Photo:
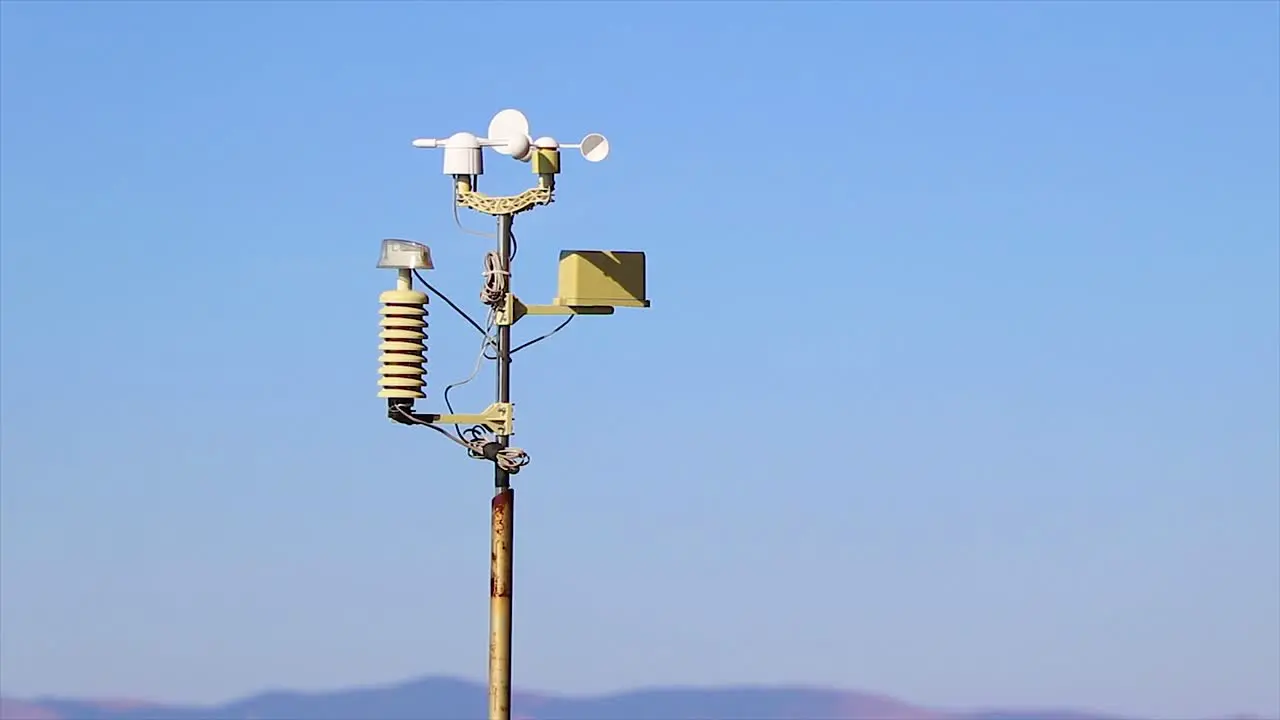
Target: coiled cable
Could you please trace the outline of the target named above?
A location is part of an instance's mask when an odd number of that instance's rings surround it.
[[[504,267],[498,252],[489,250],[484,257],[484,268],[483,273],[484,281],[480,295],[482,302],[491,307],[496,307],[504,302],[509,291],[510,283],[510,268]]]

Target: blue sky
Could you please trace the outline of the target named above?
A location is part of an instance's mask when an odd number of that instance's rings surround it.
[[[582,320],[519,357],[513,368],[520,442],[534,462],[519,478],[515,679],[523,687],[588,692],[659,683],[799,682],[869,689],[935,705],[1066,704],[1170,718],[1233,710],[1280,714],[1280,13],[1277,3],[411,4],[6,2],[0,5],[3,454],[0,513],[0,661],[5,695],[63,693],[206,702],[271,687],[321,689],[438,673],[484,675],[489,470],[431,433],[389,425],[376,392],[377,295],[394,281],[373,267],[381,237],[412,237],[432,244],[437,286],[475,307],[485,242],[455,229],[438,153],[410,149],[412,137],[483,129],[496,109],[523,108],[538,135],[608,134],[614,155],[597,166],[566,154],[558,203],[518,219],[517,292],[532,302],[552,298],[560,248],[646,250],[653,309]],[[475,332],[435,303],[430,358],[432,393],[471,371]],[[513,192],[529,184],[528,168],[493,155],[485,188]],[[457,396],[475,409],[489,401],[489,381]],[[528,337],[551,321],[533,318],[517,329]]]

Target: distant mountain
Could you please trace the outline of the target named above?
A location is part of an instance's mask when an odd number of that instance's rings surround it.
[[[745,686],[741,687],[650,689],[588,697],[519,692],[513,697],[513,716],[522,720],[1121,720],[1112,716],[1072,711],[1035,710],[952,712],[923,708],[881,695],[818,688]],[[449,677],[429,677],[394,685],[317,693],[269,692],[215,706],[168,706],[131,702],[45,698],[29,700],[0,699],[0,720],[484,720],[487,706],[485,686]]]
[[[19,701],[0,698],[0,720],[58,720],[57,714],[34,704]]]

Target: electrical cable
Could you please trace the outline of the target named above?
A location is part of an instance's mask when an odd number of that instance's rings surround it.
[[[457,226],[462,232],[476,236],[494,240],[498,240],[496,234],[483,232],[470,229],[464,226],[461,222],[458,210],[456,194],[451,200],[452,212],[453,218]],[[510,256],[513,261],[518,251],[518,244],[514,232],[510,232],[512,247]]]
[[[529,463],[530,459],[527,453],[522,449],[517,447],[503,447],[494,440],[488,439],[487,429],[482,426],[474,426],[465,433],[470,456],[476,459],[491,459],[502,470],[511,474],[515,474]]]
[[[523,349],[535,344],[552,336],[568,325],[577,315],[571,315],[549,332],[542,335],[534,339],[521,344],[511,350],[511,354],[513,355]]]
[[[485,283],[481,295],[482,302],[488,305],[494,306],[501,303],[508,290],[510,273],[509,268],[503,268],[498,253],[491,250],[485,257]],[[462,224],[459,215],[456,194],[451,200],[451,211],[456,226],[464,233],[497,241],[496,234],[478,231],[468,228]],[[514,233],[510,233],[511,241],[511,246],[510,260],[514,259],[518,250],[518,244]]]
[[[489,250],[484,257],[484,281],[480,295],[482,302],[491,307],[497,307],[503,303],[509,291],[510,275],[510,269],[504,266],[498,252]]]
[[[483,331],[484,337],[479,354],[477,358],[471,374],[464,379],[446,386],[443,392],[443,399],[450,414],[454,414],[449,395],[451,390],[469,383],[478,375],[485,359],[495,359],[486,354],[487,349],[495,342],[492,333],[494,313],[490,311],[486,327]],[[460,427],[455,424],[454,429],[459,438],[463,436]]]
[[[415,269],[413,273],[417,280],[430,291],[446,303],[478,331],[483,335],[487,335],[487,331],[483,328],[467,313],[443,293],[426,281],[420,272]]]
[[[461,223],[459,214],[456,194],[451,198],[452,214],[456,225],[462,232],[476,236],[487,238],[491,240],[497,240],[496,234],[472,230],[466,227]]]

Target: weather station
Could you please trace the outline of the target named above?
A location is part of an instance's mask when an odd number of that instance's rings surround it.
[[[510,368],[513,354],[560,331],[579,315],[612,315],[616,308],[647,308],[645,253],[632,251],[562,250],[559,258],[557,296],[548,304],[526,304],[511,289],[511,263],[517,248],[512,228],[515,216],[555,202],[557,175],[561,174],[561,149],[576,149],[587,162],[598,163],[609,157],[610,145],[605,136],[592,132],[575,144],[562,144],[550,136],[532,137],[527,118],[519,110],[503,109],[491,119],[485,137],[462,131],[445,138],[422,138],[412,141],[413,148],[443,149],[443,174],[452,179],[453,219],[463,232],[493,238],[496,246],[484,255],[480,300],[488,310],[482,324],[427,282],[422,272],[435,269],[429,247],[403,238],[384,240],[377,267],[397,270],[396,287],[381,294],[379,397],[385,398],[390,421],[431,428],[462,447],[471,458],[493,463],[495,489],[491,504],[491,554],[489,676],[489,720],[511,720],[512,564],[514,494],[510,479],[530,462],[526,451],[510,444],[516,430]],[[415,404],[426,399],[429,298],[433,293],[481,333],[481,348],[470,378],[444,388],[444,413],[421,412]],[[486,148],[530,166],[537,183],[513,196],[490,196],[479,189]],[[475,378],[486,360],[495,362],[496,388],[494,403],[472,414],[454,413],[448,391]],[[551,332],[512,348],[512,327],[525,316],[566,316]],[[470,210],[496,219],[496,234],[468,231],[459,221],[458,209]]]

